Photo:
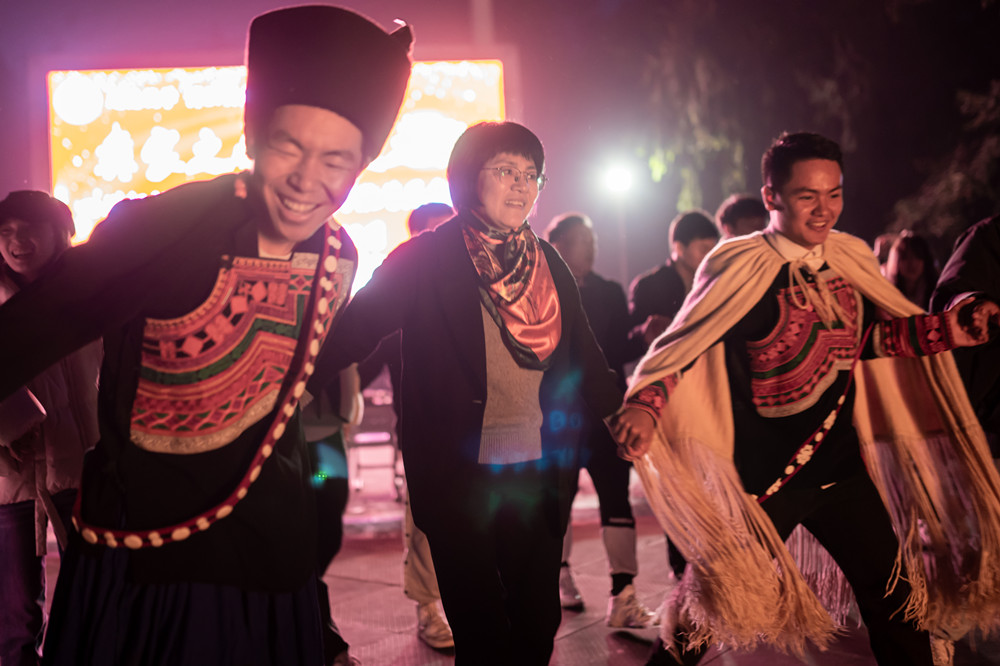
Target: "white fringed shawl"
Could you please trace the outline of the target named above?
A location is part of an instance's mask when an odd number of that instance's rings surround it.
[[[722,336],[762,298],[786,260],[772,248],[764,234],[758,233],[719,245],[701,266],[690,294],[669,329],[657,339],[634,372],[628,395],[659,379],[683,370],[683,377],[670,395],[650,451],[635,464],[652,507],[664,530],[693,566],[674,595],[673,618],[681,617],[693,646],[710,640],[748,649],[761,642],[802,654],[807,639],[825,648],[837,628],[807,583],[758,502],[744,491],[733,462],[734,432]],[[1000,623],[1000,481],[950,353],[924,357],[878,359],[856,363],[854,421],[868,469],[886,505],[900,540],[899,565],[913,588],[904,612],[928,630],[968,623],[987,630]],[[831,268],[891,317],[909,316],[922,312],[880,275],[875,258],[863,240],[833,231],[824,245],[824,257]],[[918,526],[924,523],[930,551],[925,553]],[[673,639],[669,621],[660,631]]]

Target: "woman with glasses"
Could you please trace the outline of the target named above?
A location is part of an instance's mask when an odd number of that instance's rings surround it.
[[[454,632],[457,664],[548,664],[561,615],[558,585],[562,538],[568,519],[577,468],[576,448],[583,419],[572,411],[580,396],[597,419],[614,412],[621,395],[589,328],[573,276],[554,249],[536,236],[527,221],[544,181],[542,144],[530,130],[513,122],[475,124],[458,139],[446,170],[456,216],[431,232],[421,234],[396,249],[352,300],[333,336],[328,370],[366,358],[383,337],[399,329],[402,335],[401,445],[414,521],[427,534],[446,614]]]

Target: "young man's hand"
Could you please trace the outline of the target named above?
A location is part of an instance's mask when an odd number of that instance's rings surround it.
[[[612,426],[612,433],[618,443],[618,455],[625,460],[634,461],[641,457],[649,450],[656,424],[652,415],[645,410],[633,407],[625,407],[616,414]]]
[[[988,342],[1000,327],[1000,306],[991,300],[973,296],[964,299],[947,310],[944,314],[956,347],[976,346]]]

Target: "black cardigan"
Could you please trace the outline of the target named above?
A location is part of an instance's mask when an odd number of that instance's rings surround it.
[[[478,279],[462,235],[463,218],[461,214],[432,231],[415,237],[390,254],[348,306],[320,357],[315,379],[334,376],[333,371],[368,357],[382,338],[399,329],[402,335],[402,372],[400,441],[415,522],[426,531],[447,523],[454,502],[461,502],[472,479],[479,477],[478,453],[487,394],[486,357]],[[540,242],[561,302],[562,336],[542,380],[539,398],[543,413],[543,459],[552,472],[560,497],[560,521],[568,520],[572,484],[578,471],[576,456],[580,419],[570,418],[581,397],[594,417],[608,417],[621,403],[622,396],[589,327],[574,279],[556,251],[544,241]]]

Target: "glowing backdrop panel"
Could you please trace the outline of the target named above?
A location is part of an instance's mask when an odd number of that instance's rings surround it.
[[[221,67],[94,71],[53,71],[48,74],[50,118],[50,158],[53,195],[71,207],[78,230],[73,242],[84,242],[117,201],[157,193],[186,182],[250,168],[243,132],[242,111],[245,95],[245,67]],[[451,203],[445,176],[447,160],[455,140],[471,123],[504,119],[503,65],[499,60],[415,62],[402,110],[382,153],[363,174],[336,218],[347,227],[361,254],[357,286],[363,284],[388,252],[406,237],[405,219],[411,209],[431,201]]]

